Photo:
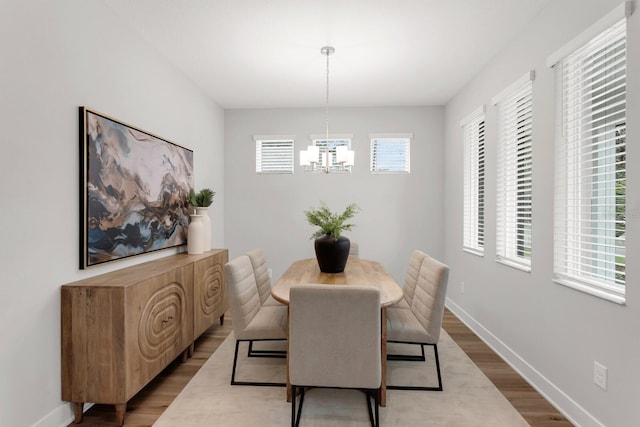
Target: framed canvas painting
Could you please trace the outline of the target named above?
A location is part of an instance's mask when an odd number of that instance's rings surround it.
[[[193,186],[193,151],[114,119],[85,107],[80,107],[80,269],[111,261],[186,244],[190,210],[189,191]]]

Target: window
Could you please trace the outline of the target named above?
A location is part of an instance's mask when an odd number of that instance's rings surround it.
[[[370,171],[373,173],[399,173],[401,174],[410,172],[410,141],[413,134],[378,134],[376,135],[370,135],[371,146],[370,161]]]
[[[294,138],[291,136],[253,136],[256,143],[256,173],[261,174],[293,174],[294,156]]]
[[[484,195],[485,179],[484,175],[485,163],[485,129],[484,106],[461,122],[463,136],[464,178],[463,246],[464,250],[480,255],[484,253],[484,201]]]
[[[626,131],[626,8],[619,8],[616,22],[604,29],[555,63],[561,124],[556,147],[554,279],[559,283],[623,304],[625,289]]]
[[[312,144],[319,147],[319,153],[318,164],[326,167],[327,159],[326,153],[329,149],[329,160],[330,164],[329,167],[332,172],[350,172],[351,167],[340,164],[337,160],[336,148],[339,146],[346,146],[348,150],[351,150],[351,143],[352,135],[330,135],[328,140],[326,135],[311,135]]]
[[[530,271],[531,257],[532,171],[532,84],[533,72],[529,72],[492,100],[498,106],[498,133],[499,137],[497,167],[497,216],[496,255],[498,261],[526,271]]]

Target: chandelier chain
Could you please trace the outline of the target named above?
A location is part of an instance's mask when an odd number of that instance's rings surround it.
[[[329,169],[331,169],[331,152],[329,149],[329,56],[334,52],[334,48],[330,46],[326,46],[322,48],[322,52],[327,56],[327,91],[326,95],[325,118],[325,135],[324,172],[329,174]]]
[[[326,114],[326,138],[325,142],[326,158],[326,165],[327,171],[330,166],[329,143],[329,58],[331,51],[327,49],[326,54]]]

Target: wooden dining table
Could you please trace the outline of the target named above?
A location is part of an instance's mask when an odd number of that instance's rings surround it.
[[[382,381],[380,391],[380,406],[386,406],[386,364],[387,352],[386,329],[387,320],[386,311],[387,307],[399,301],[403,295],[403,290],[379,262],[349,256],[344,272],[340,273],[321,273],[316,258],[304,259],[295,261],[276,282],[270,291],[273,298],[284,304],[289,305],[289,292],[292,286],[303,284],[326,284],[342,286],[355,285],[365,285],[377,287],[380,291],[381,299],[381,341]],[[287,401],[291,400],[291,388],[287,371]]]

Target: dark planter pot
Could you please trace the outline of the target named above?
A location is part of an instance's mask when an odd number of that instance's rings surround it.
[[[340,273],[344,271],[349,254],[350,248],[350,241],[348,238],[341,236],[336,239],[332,234],[326,234],[316,239],[314,244],[317,261],[321,272],[330,273]]]

